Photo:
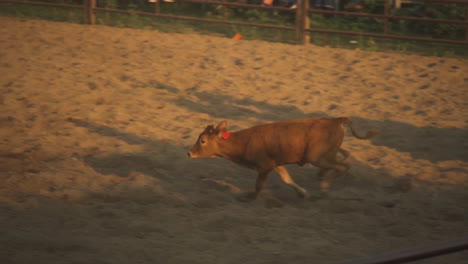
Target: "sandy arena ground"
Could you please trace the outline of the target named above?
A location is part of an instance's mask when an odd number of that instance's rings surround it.
[[[335,263],[468,235],[468,60],[417,56],[281,44],[258,41],[242,41],[192,34],[169,34],[153,31],[94,26],[0,17],[0,258],[2,263],[245,263]],[[221,159],[188,159],[186,152],[206,125],[228,120],[231,131],[270,121],[303,118],[313,116],[348,116],[362,135],[371,128],[383,132],[368,142],[346,136],[343,147],[351,152],[352,171],[334,182],[328,195],[320,195],[316,167],[288,166],[295,181],[309,191],[311,198],[302,200],[272,172],[262,197],[255,201],[243,203],[239,197],[254,189],[256,173]],[[417,263],[463,263],[468,257],[467,251]]]

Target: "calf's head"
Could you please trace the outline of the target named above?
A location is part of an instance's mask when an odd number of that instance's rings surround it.
[[[189,151],[187,154],[191,158],[212,157],[216,157],[219,152],[219,143],[223,138],[223,133],[227,133],[227,121],[223,120],[225,121],[220,122],[216,128],[212,125],[206,127],[204,131],[200,134],[197,141]]]

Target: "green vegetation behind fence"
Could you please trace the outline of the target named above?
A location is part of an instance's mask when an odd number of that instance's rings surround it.
[[[248,40],[258,39],[277,42],[294,43],[294,32],[251,27],[163,18],[144,17],[133,14],[125,14],[97,12],[97,23],[110,26],[153,29],[165,32],[188,33],[194,32],[224,37],[232,37],[235,33],[240,33]],[[390,51],[404,53],[414,53],[435,56],[457,56],[468,57],[468,45],[441,44],[358,36],[353,36],[325,33],[311,33],[311,43],[318,45],[327,45],[332,47],[349,48],[355,48],[374,51]],[[177,2],[173,3],[161,2],[159,12],[165,14],[213,19],[225,19],[231,21],[237,21],[286,26],[294,26],[295,20],[294,12],[271,10],[263,10],[184,2]],[[442,38],[454,40],[465,40],[467,26],[462,24],[451,24],[416,21],[390,20],[389,33],[404,36],[435,38]],[[383,18],[374,18],[320,14],[311,14],[310,19],[310,27],[327,29],[346,30],[358,32],[383,33]],[[68,9],[49,7],[12,4],[0,4],[0,14],[14,16],[44,19],[76,23],[85,23],[82,9]],[[433,3],[434,4],[414,5],[403,8],[391,10],[392,15],[462,20],[468,16],[468,5],[445,4]],[[139,11],[153,13],[156,9],[156,3],[150,3],[146,0],[97,0],[97,7]],[[383,0],[364,0],[364,12],[376,14],[383,14]],[[39,2],[47,2],[83,5],[83,0],[43,0]]]

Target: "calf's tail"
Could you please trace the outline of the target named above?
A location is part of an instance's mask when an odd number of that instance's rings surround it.
[[[352,121],[346,118],[340,118],[342,123],[347,125],[350,129],[352,133],[353,136],[359,139],[368,139],[380,133],[379,131],[373,131],[375,130],[368,131],[366,135],[364,136],[362,136],[358,135],[354,127]]]

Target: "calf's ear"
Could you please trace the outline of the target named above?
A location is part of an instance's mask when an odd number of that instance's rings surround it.
[[[227,131],[227,122],[228,121],[224,120],[222,121],[217,125],[216,129],[220,131]]]

